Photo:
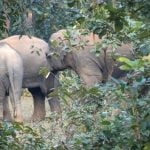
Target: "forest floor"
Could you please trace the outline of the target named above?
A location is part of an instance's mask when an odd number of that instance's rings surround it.
[[[33,101],[32,97],[28,96],[22,96],[21,101],[22,103],[22,107],[23,115],[25,122],[30,122],[32,114],[33,114],[33,108],[34,110],[33,105]],[[45,101],[46,105],[45,103],[46,109],[46,115],[47,117],[50,111],[50,108],[47,100]]]
[[[62,120],[62,116],[59,115],[54,113],[51,113],[49,105],[47,100],[45,101],[46,111],[46,116],[45,120],[38,122],[33,122],[32,123],[31,118],[33,111],[33,101],[32,97],[28,96],[22,96],[22,108],[24,120],[25,125],[29,125],[27,126],[31,127],[44,138],[46,143],[50,144],[50,145],[55,147],[55,145],[60,144],[63,142],[65,143],[67,139],[66,140],[67,136],[66,137],[65,132],[61,126],[63,122]]]

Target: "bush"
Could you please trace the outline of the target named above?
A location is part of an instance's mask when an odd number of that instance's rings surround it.
[[[114,80],[104,85],[97,85],[91,88],[86,88],[76,82],[76,76],[72,73],[70,77],[66,75],[71,73],[63,73],[61,76],[62,82],[62,88],[58,89],[58,94],[61,98],[64,106],[62,118],[60,125],[66,138],[62,140],[63,142],[67,148],[65,149],[81,150],[100,150],[139,150],[143,149],[145,150],[149,149],[150,140],[150,125],[149,121],[150,117],[150,100],[148,92],[146,95],[142,94],[143,86],[147,85],[149,81],[147,77],[148,74],[143,74],[142,70],[138,67],[137,71],[140,77],[133,74],[129,74],[126,81],[112,79]],[[143,63],[143,66],[145,69],[150,65]],[[52,132],[53,137],[55,137],[57,133]],[[64,146],[59,141],[59,147]],[[135,68],[135,66],[132,66],[131,69]],[[63,139],[60,136],[60,141]],[[133,62],[130,63],[133,64]]]
[[[36,150],[47,149],[46,146],[45,142],[44,144],[44,139],[42,139],[41,135],[28,126],[26,126],[22,124],[16,123],[12,123],[4,122],[0,124],[0,149],[7,150],[9,149],[14,150]]]

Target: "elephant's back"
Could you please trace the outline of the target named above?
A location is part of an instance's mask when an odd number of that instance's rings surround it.
[[[85,49],[88,46],[93,46],[97,43],[102,41],[101,40],[98,36],[99,35],[89,32],[91,33],[83,34],[85,31],[85,29],[71,30],[62,29],[52,34],[49,40],[51,42],[56,41],[59,43],[57,44],[65,43],[63,44],[68,44],[69,40],[71,41],[73,41],[78,45],[82,44],[82,47],[84,42],[84,45]],[[66,36],[70,35],[70,37],[68,40],[68,37]]]
[[[2,75],[7,74],[7,73],[9,69],[9,68],[13,69],[19,66],[20,67],[22,67],[22,68],[19,68],[20,71],[23,70],[23,69],[22,58],[20,56],[11,46],[6,43],[0,43],[0,65],[1,63],[0,68],[0,74]]]
[[[16,36],[12,36],[0,41],[1,44],[1,42],[5,42],[7,43],[19,53],[23,60],[24,70],[24,76],[33,76],[38,74],[40,69],[43,67],[47,67],[47,62],[45,53],[49,50],[48,44],[45,41],[35,37],[31,37],[24,35],[22,36],[18,35],[14,35]]]
[[[14,49],[9,45],[6,43],[0,43],[0,61],[2,61],[6,62],[11,61],[12,63],[14,63],[12,62],[17,63],[17,60],[21,61],[21,57],[20,56],[15,50],[16,49]]]
[[[39,51],[39,55],[40,53],[41,55],[47,51],[48,49],[48,45],[44,40],[34,37],[30,37],[26,35],[16,35],[9,37],[0,41],[0,43],[3,42],[8,43],[12,48],[16,49],[16,51],[22,55],[24,54],[30,56],[35,56],[30,54],[34,53],[32,52],[34,51]]]

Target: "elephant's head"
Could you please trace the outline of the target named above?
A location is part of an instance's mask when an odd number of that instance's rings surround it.
[[[70,52],[63,51],[58,48],[59,49],[57,49],[54,51],[52,51],[52,48],[50,52],[46,54],[46,55],[48,62],[50,65],[52,69],[52,71],[61,71],[68,68],[71,68],[71,64],[72,60],[70,58],[72,57],[72,53]]]
[[[50,43],[49,44],[50,50],[46,55],[48,61],[53,71],[60,71],[68,68],[72,68],[73,70],[76,69],[72,67],[74,67],[75,59],[72,57],[74,57],[74,53],[72,49],[74,47],[70,46],[69,48],[69,41],[65,36],[65,35],[67,31],[65,30],[59,30],[59,31],[51,35],[50,40],[49,38]]]
[[[100,63],[99,58],[95,56],[95,53],[91,53],[91,49],[93,48],[94,44],[94,43],[99,41],[98,36],[94,36],[97,38],[93,38],[92,32],[88,35],[84,36],[85,35],[80,35],[74,36],[72,41],[71,42],[65,37],[64,36],[64,32],[66,32],[66,30],[61,30],[51,35],[50,41],[50,51],[47,55],[47,59],[54,72],[60,71],[65,69],[70,68],[76,72],[83,80],[85,84],[85,85],[90,86],[96,83],[101,82],[108,77],[104,77],[104,67],[104,63]]]

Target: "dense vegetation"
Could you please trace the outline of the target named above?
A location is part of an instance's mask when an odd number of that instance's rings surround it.
[[[100,46],[95,48],[96,54],[100,54],[101,48],[106,48],[110,43],[114,49],[123,42],[131,42],[134,46],[135,60],[131,60],[122,57],[117,60],[125,63],[121,68],[130,72],[124,80],[119,80],[113,79],[105,84],[96,85],[90,88],[85,88],[81,83],[80,79],[72,72],[68,71],[62,72],[60,77],[61,87],[55,92],[51,94],[60,96],[63,111],[61,117],[57,114],[51,114],[50,118],[47,120],[49,128],[45,128],[41,123],[38,127],[30,128],[24,125],[2,123],[0,126],[0,149],[28,149],[56,149],[65,150],[69,149],[78,150],[82,149],[85,150],[150,150],[150,94],[148,91],[150,84],[150,4],[149,0],[68,0],[2,0],[0,3],[0,39],[15,34],[22,34],[35,35],[48,41],[51,33],[63,28],[85,28],[97,34],[101,37],[105,35],[104,41]],[[32,12],[33,18],[33,23],[31,24],[27,22],[26,17]],[[10,28],[6,29],[6,19],[10,19]],[[59,125],[59,130],[55,128]]]

